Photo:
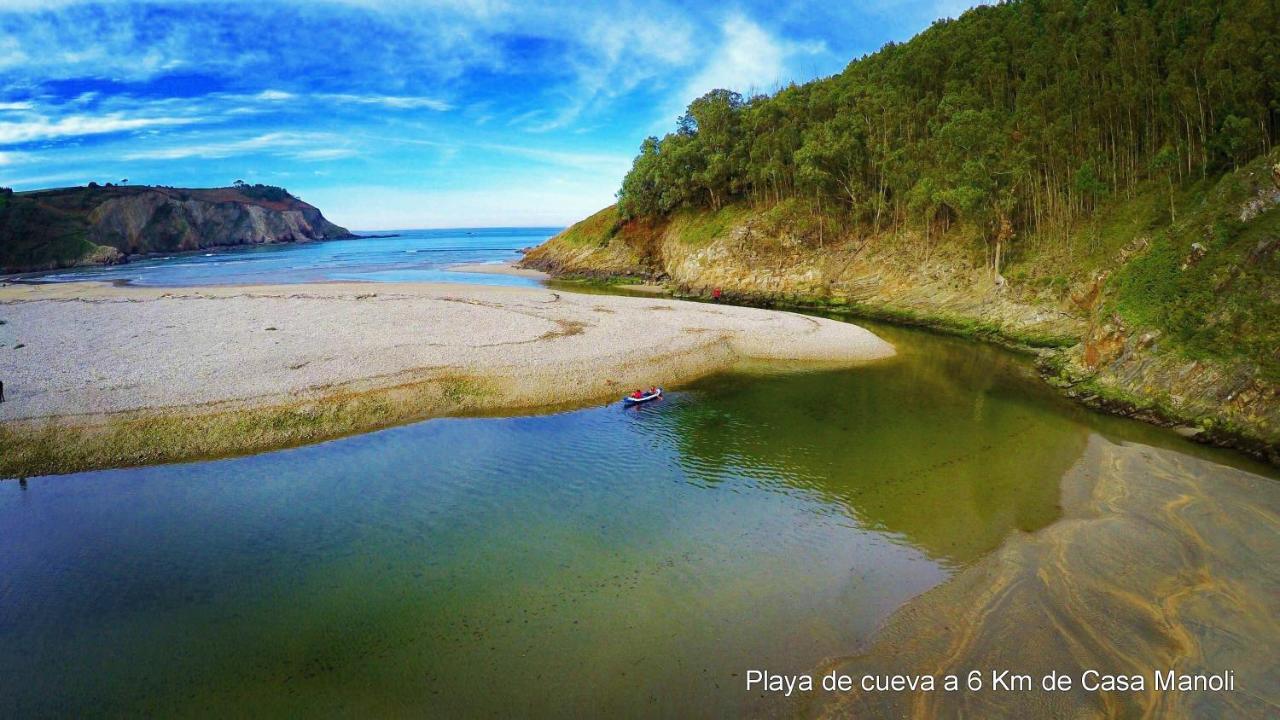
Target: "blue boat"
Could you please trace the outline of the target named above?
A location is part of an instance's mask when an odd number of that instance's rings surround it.
[[[646,394],[640,397],[633,397],[629,395],[623,398],[624,405],[636,405],[658,399],[662,397],[663,390],[660,388],[656,388],[654,392]]]

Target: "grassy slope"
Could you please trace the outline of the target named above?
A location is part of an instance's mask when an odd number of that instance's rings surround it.
[[[7,268],[50,268],[70,265],[93,253],[98,247],[85,238],[87,225],[78,214],[51,207],[23,194],[0,199],[0,270]]]
[[[1241,208],[1269,192],[1279,192],[1270,167],[1280,159],[1280,154],[1274,153],[1235,172],[1189,184],[1176,193],[1176,222],[1170,216],[1168,189],[1156,182],[1139,190],[1134,197],[1111,203],[1065,238],[1037,238],[1011,260],[1006,274],[1012,282],[1059,289],[1079,288],[1102,273],[1108,275],[1095,305],[1095,320],[1116,320],[1131,330],[1158,333],[1165,348],[1188,360],[1251,363],[1267,381],[1280,382],[1280,252],[1280,212],[1269,210],[1242,222]]]
[[[1169,343],[1188,359],[1206,361],[1243,361],[1256,365],[1264,379],[1280,383],[1280,252],[1280,212],[1271,210],[1248,222],[1240,222],[1237,210],[1242,201],[1235,177],[1229,177],[1185,207],[1188,215],[1156,234],[1150,249],[1123,266],[1117,273],[1103,307],[1134,326],[1161,330]]]

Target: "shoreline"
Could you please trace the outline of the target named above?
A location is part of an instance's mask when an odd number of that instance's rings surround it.
[[[445,267],[445,271],[465,273],[502,275],[544,280],[550,278],[549,274],[538,270],[520,267],[510,262],[498,262],[494,263],[461,263]]]
[[[1041,379],[1069,399],[1094,412],[1125,418],[1169,429],[1197,443],[1236,451],[1247,457],[1280,467],[1280,446],[1273,437],[1264,436],[1264,425],[1252,426],[1170,402],[1169,396],[1156,393],[1143,394],[1107,379],[1106,374],[1080,367],[1070,352],[1086,341],[1080,336],[1053,331],[1008,326],[959,313],[882,306],[856,301],[832,301],[800,294],[769,294],[727,290],[716,305],[770,309],[836,316],[851,322],[870,320],[984,342],[1033,357]],[[598,288],[610,287],[610,280],[633,277],[612,272],[590,273],[558,270],[546,262],[531,262],[532,267],[544,267],[553,279],[572,283],[591,276]],[[709,302],[707,293],[668,284],[664,288],[670,297],[693,302]]]
[[[7,283],[20,284],[51,284],[60,281],[42,281],[39,277],[65,270],[114,266],[122,266],[159,259],[174,259],[212,254],[216,255],[228,251],[267,244],[282,245],[302,245],[312,243],[347,240],[382,239],[403,237],[401,233],[393,233],[366,234],[350,233],[341,236],[314,238],[266,243],[236,243],[212,245],[198,249],[141,252],[125,255],[117,262],[105,262],[85,261],[49,268],[11,272],[0,272],[0,288]],[[95,282],[79,280],[66,282]]]
[[[1263,436],[1257,428],[1226,421],[1219,417],[1176,406],[1169,402],[1168,394],[1141,393],[1107,381],[1104,375],[1081,367],[1070,355],[1071,349],[1084,342],[1078,338],[1011,331],[1001,326],[985,324],[968,318],[914,311],[898,311],[850,303],[834,304],[761,300],[755,303],[747,300],[739,306],[819,313],[846,318],[850,321],[868,320],[915,328],[990,344],[1032,357],[1041,380],[1067,398],[1092,411],[1169,429],[1199,444],[1231,450],[1280,468],[1280,444]],[[673,293],[672,297],[691,300],[698,296]]]
[[[656,383],[671,387],[753,360],[787,361],[801,368],[855,365],[893,356],[893,347],[856,325],[783,312],[656,299],[570,294],[541,289],[435,284],[331,284],[165,288],[68,283],[0,287],[0,336],[10,359],[5,403],[0,404],[0,477],[27,476],[218,457],[294,446],[438,416],[570,407],[619,398],[627,389]]]

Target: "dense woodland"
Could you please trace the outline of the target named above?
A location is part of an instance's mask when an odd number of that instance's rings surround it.
[[[940,21],[907,43],[890,45],[852,63],[837,76],[749,98],[721,89],[694,100],[672,134],[646,139],[618,194],[623,218],[662,216],[686,207],[717,209],[728,202],[793,203],[807,211],[877,231],[892,224],[917,222],[925,229],[963,221],[990,242],[990,260],[999,271],[1002,246],[1019,234],[1070,223],[1109,197],[1129,194],[1138,183],[1155,177],[1172,191],[1179,184],[1231,168],[1269,150],[1277,140],[1280,117],[1280,4],[1274,0],[1018,0],[968,11],[958,20]]]

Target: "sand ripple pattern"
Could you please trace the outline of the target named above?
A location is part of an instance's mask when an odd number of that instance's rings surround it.
[[[1280,485],[1273,480],[1155,448],[1114,444],[1094,435],[1084,457],[1062,482],[1064,519],[1036,533],[1013,537],[988,558],[901,609],[868,652],[827,665],[849,674],[909,672],[962,675],[972,669],[1008,669],[1038,677],[1054,670],[1078,678],[1087,670],[1146,677],[1145,693],[1066,692],[890,693],[847,696],[823,710],[832,717],[1275,717],[1280,715],[1280,677],[1276,673],[1280,643],[1280,508]],[[1152,672],[1172,670],[1187,674],[1236,672],[1235,692],[1157,692],[1152,686]]]

